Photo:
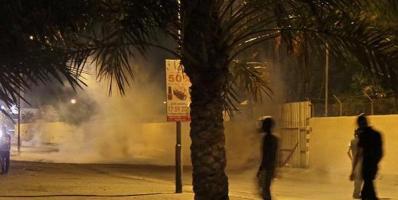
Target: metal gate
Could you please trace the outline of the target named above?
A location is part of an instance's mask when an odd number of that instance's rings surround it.
[[[279,125],[280,139],[280,151],[279,160],[280,166],[284,167],[288,167],[305,168],[309,166],[309,146],[310,132],[309,121],[311,117],[311,102],[307,101],[303,102],[286,103],[282,105]]]

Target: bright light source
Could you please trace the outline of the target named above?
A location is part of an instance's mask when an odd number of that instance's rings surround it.
[[[1,105],[1,109],[4,110],[5,110],[5,106],[3,105]]]
[[[18,109],[17,105],[12,105],[11,108],[10,108],[12,113],[14,114],[18,114]]]
[[[163,100],[163,104],[166,104],[168,102],[164,101]]]
[[[29,35],[29,39],[32,40],[35,38],[31,35],[30,37]]]
[[[77,100],[76,102],[76,99],[71,99],[70,102],[72,104],[76,104]]]

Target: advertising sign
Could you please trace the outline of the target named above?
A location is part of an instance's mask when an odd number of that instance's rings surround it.
[[[189,90],[191,84],[189,78],[183,71],[183,67],[181,64],[180,60],[170,59],[166,59],[166,82],[167,102],[166,100],[167,108],[167,121],[190,121],[190,110],[189,106],[191,101]]]

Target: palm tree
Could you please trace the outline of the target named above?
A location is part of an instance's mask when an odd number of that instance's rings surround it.
[[[45,77],[59,75],[59,71],[75,85],[79,82],[74,75],[79,75],[89,57],[96,63],[98,76],[110,80],[110,92],[114,82],[122,93],[129,84],[133,74],[130,58],[146,52],[148,48],[161,48],[181,58],[185,70],[192,82],[191,93],[191,154],[193,170],[193,183],[196,200],[228,200],[228,180],[225,170],[227,160],[225,154],[225,139],[222,112],[227,109],[231,113],[236,109],[239,93],[238,88],[244,88],[254,95],[270,94],[270,90],[256,68],[241,65],[242,53],[279,36],[292,49],[296,41],[305,36],[314,48],[323,49],[327,43],[334,54],[354,56],[368,67],[368,70],[395,82],[396,69],[391,64],[397,57],[396,37],[389,32],[378,28],[368,21],[363,11],[369,4],[377,4],[372,1],[350,0],[218,0],[181,0],[181,4],[176,0],[108,0],[34,1],[10,0],[3,8],[9,20],[16,15],[16,33],[10,32],[5,38],[16,35],[18,39],[23,38],[22,45],[32,43],[26,37],[30,38],[43,49],[47,50],[45,55],[54,55],[53,50],[63,56],[64,61],[46,69],[37,59],[39,54],[29,54],[28,60],[43,71],[28,71],[23,77],[14,72],[15,80],[19,80],[25,77],[33,81],[40,76],[45,83]],[[176,41],[179,51],[160,45],[156,39],[159,34],[166,35]],[[18,95],[14,88],[28,88],[27,84],[12,85],[3,81],[1,85],[12,96]],[[247,81],[240,81],[242,77],[246,77]],[[5,51],[5,46],[1,46],[1,50]],[[8,22],[2,21],[2,26]],[[31,69],[26,64],[22,66]]]
[[[9,1],[0,6],[0,84],[0,99],[9,106],[17,101],[18,97],[22,97],[20,94],[29,89],[35,84],[47,83],[55,80],[62,84],[66,81],[75,88],[85,84],[78,79],[76,68],[68,66],[68,61],[72,59],[72,55],[67,53],[64,48],[60,48],[50,45],[54,38],[50,38],[58,32],[61,33],[64,28],[61,24],[51,20],[48,15],[54,12],[59,13],[65,13],[54,10],[46,12],[40,12],[46,9],[42,6],[45,4],[36,5],[36,2]],[[71,4],[63,5],[63,8],[58,10],[68,9],[69,15],[58,15],[60,23],[60,18],[65,17],[72,21],[77,20],[77,16],[84,12],[76,6],[83,6],[80,8],[85,9],[84,5],[72,4],[77,2],[71,2]],[[48,27],[52,27],[52,29],[46,29],[37,23],[41,23]],[[73,28],[71,26],[65,28]]]

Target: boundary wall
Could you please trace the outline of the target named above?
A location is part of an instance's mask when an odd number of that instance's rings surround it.
[[[60,145],[60,153],[66,152],[76,155],[83,155],[88,152],[101,155],[93,155],[101,161],[100,157],[104,157],[104,162],[122,161],[134,163],[165,165],[174,165],[175,161],[176,125],[174,122],[130,124],[122,123],[102,124],[104,129],[98,127],[100,123],[94,123],[81,128],[77,128],[61,122],[47,123],[38,123],[22,124],[21,128],[22,144],[36,146],[51,144],[50,145]],[[250,166],[258,166],[260,155],[260,147],[261,143],[260,136],[256,131],[256,122],[225,122],[227,165],[229,169],[239,169]],[[191,166],[190,151],[189,123],[182,123],[182,153],[183,165]],[[77,146],[72,148],[70,145]]]
[[[312,130],[310,134],[310,168],[317,170],[328,172],[336,172],[350,174],[351,162],[348,157],[347,153],[349,142],[353,137],[356,127],[356,119],[355,115],[350,117],[326,117],[312,118],[310,121],[310,126]],[[383,138],[384,156],[380,165],[380,174],[391,174],[398,175],[398,115],[375,115],[368,117],[370,125],[377,131],[381,132]]]

